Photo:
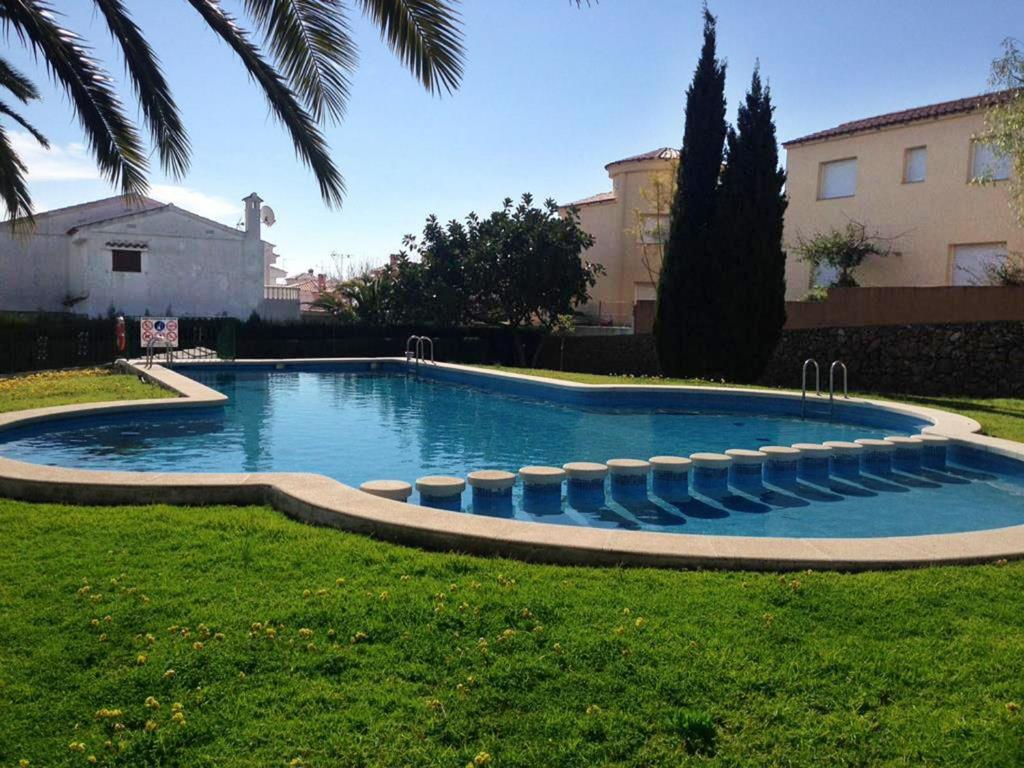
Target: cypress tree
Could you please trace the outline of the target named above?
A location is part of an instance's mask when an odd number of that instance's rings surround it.
[[[702,51],[692,82],[687,91],[684,134],[668,241],[659,279],[654,334],[661,370],[666,375],[708,375],[711,370],[708,365],[716,342],[713,336],[721,320],[720,295],[716,289],[717,267],[712,256],[710,236],[715,217],[717,190],[726,133],[725,63],[716,59],[716,20],[705,7]]]
[[[749,91],[739,109],[736,128],[729,130],[727,141],[727,162],[722,174],[715,226],[722,280],[721,295],[727,298],[727,317],[720,326],[725,335],[719,348],[722,352],[717,366],[722,376],[735,381],[752,382],[762,373],[778,341],[785,319],[785,256],[782,243],[784,214],[787,203],[784,195],[785,173],[780,167],[770,90],[762,86],[759,69],[755,67]]]

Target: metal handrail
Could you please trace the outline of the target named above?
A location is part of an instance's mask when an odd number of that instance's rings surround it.
[[[849,399],[848,392],[848,375],[847,366],[839,360],[836,360],[831,363],[829,371],[829,388],[830,416],[834,410],[834,379],[835,371],[837,366],[842,369],[843,377],[843,399]]]
[[[813,364],[815,373],[815,388],[817,396],[821,396],[820,377],[820,369],[818,363],[813,359],[809,358],[804,362],[802,370],[802,389],[801,412],[802,417],[806,416],[807,375],[808,367]]]
[[[148,339],[146,347],[146,361],[145,368],[151,368],[153,364],[155,342],[163,339],[163,334],[154,334]]]
[[[434,357],[434,347],[432,339],[428,336],[421,336],[419,339],[418,346],[420,357],[426,362],[425,347],[424,342],[429,343],[430,357],[430,362],[436,365]]]
[[[432,339],[428,336],[411,335],[407,340],[405,354],[407,363],[414,362],[418,365],[420,361],[426,362],[426,344],[429,344],[430,360],[431,364],[436,364],[434,356],[434,347]]]

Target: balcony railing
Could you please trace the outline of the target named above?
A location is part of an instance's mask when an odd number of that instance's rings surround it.
[[[299,299],[299,288],[295,286],[266,285],[264,291],[264,299],[271,300],[293,301],[297,302]]]

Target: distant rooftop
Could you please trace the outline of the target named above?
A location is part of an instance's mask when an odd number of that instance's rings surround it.
[[[680,154],[680,150],[667,147],[663,147],[640,154],[629,157],[609,163],[605,166],[606,169],[614,165],[652,160],[675,160],[679,158]]]
[[[900,125],[924,120],[935,119],[968,113],[998,105],[1016,96],[1017,90],[1005,90],[955,100],[937,103],[843,123],[831,128],[791,140],[782,145],[786,147]]]

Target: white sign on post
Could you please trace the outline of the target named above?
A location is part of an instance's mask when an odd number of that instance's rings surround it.
[[[140,322],[141,343],[144,348],[154,347],[165,348],[177,348],[179,344],[178,319],[174,317],[143,317]]]

